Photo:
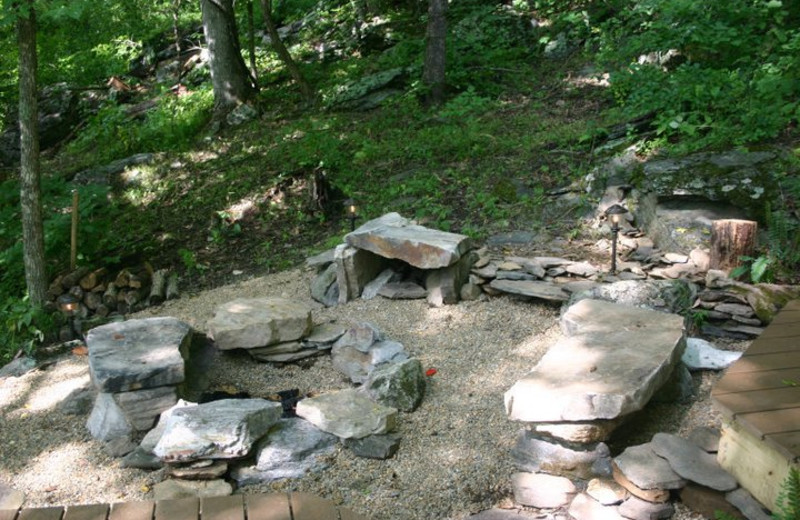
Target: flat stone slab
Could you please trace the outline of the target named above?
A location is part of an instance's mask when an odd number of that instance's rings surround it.
[[[91,329],[87,334],[86,341],[89,352],[89,366],[91,378],[98,391],[111,393],[152,388],[169,385],[176,385],[184,381],[184,360],[182,354],[187,352],[191,339],[191,326],[174,318],[167,317],[131,320],[111,323]]]
[[[699,338],[688,338],[686,349],[681,359],[689,369],[694,371],[701,370],[723,370],[732,364],[742,356],[742,352],[728,351],[719,349],[707,341]]]
[[[563,302],[569,300],[570,294],[557,284],[541,281],[519,280],[495,279],[489,283],[492,288],[502,292],[551,301]]]
[[[243,298],[234,300],[217,307],[214,316],[208,323],[209,333],[219,349],[226,350],[239,348],[248,349],[268,346],[274,344],[298,340],[311,332],[313,325],[310,308],[299,302],[281,298]]]
[[[726,492],[734,490],[738,485],[736,479],[721,467],[716,460],[716,456],[706,452],[690,441],[674,435],[665,433],[656,433],[652,439],[651,446],[654,452],[668,461],[674,472],[686,479],[718,491]]]
[[[643,490],[660,490],[679,489],[686,485],[686,480],[676,473],[668,462],[653,451],[651,443],[628,447],[619,455],[614,460],[621,473],[632,483]]]
[[[534,422],[594,421],[600,419],[615,419],[642,409],[654,394],[667,380],[680,359],[684,346],[683,318],[679,316],[596,300],[583,300],[570,307],[562,317],[562,328],[568,336],[551,347],[529,375],[519,380],[505,394],[506,411],[511,420]]]
[[[226,459],[243,457],[249,453],[254,443],[264,436],[281,417],[282,407],[280,403],[259,399],[225,399],[193,406],[174,409],[167,418],[163,434],[155,446],[154,454],[167,462],[182,462],[203,459]]]
[[[459,260],[461,256],[472,248],[472,240],[464,235],[440,231],[413,224],[408,220],[396,213],[390,213],[366,223],[344,237],[347,245],[356,248],[366,250],[385,258],[398,259],[420,269],[434,269],[450,266]]]
[[[359,439],[370,435],[387,433],[395,429],[397,410],[377,403],[368,398],[364,393],[356,389],[345,389],[301,400],[297,405],[296,410],[297,415],[309,421],[321,430],[331,433],[342,439]]]

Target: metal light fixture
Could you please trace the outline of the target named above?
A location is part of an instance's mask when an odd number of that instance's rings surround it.
[[[350,222],[350,226],[351,232],[355,230],[355,221],[359,218],[357,214],[357,209],[354,199],[350,198],[345,201],[345,205],[346,217]]]
[[[70,332],[70,338],[74,338],[74,334],[80,335],[79,327],[75,319],[79,306],[79,300],[72,294],[66,293],[59,296],[56,301],[59,309],[67,318]]]
[[[624,214],[628,213],[628,210],[624,207],[618,204],[615,204],[606,209],[605,214],[607,218],[611,221],[612,240],[611,263],[611,274],[616,274],[616,255],[618,234],[620,229],[619,225]]]

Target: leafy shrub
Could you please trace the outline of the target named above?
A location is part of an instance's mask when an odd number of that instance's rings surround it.
[[[47,336],[51,335],[57,322],[53,315],[45,312],[41,309],[31,306],[27,299],[22,299],[10,297],[0,303],[0,354],[0,367],[8,362],[21,350],[28,355],[32,355],[36,347],[44,341]]]

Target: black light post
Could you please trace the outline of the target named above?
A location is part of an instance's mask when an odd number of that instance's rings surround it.
[[[351,232],[355,230],[355,221],[359,218],[357,214],[357,209],[354,200],[352,198],[345,200],[345,206],[346,216],[350,222],[350,226]]]
[[[623,215],[629,211],[619,204],[615,204],[606,209],[605,214],[611,222],[612,240],[611,263],[610,274],[616,274],[616,256],[618,234],[620,229],[619,224]]]
[[[79,304],[79,300],[73,295],[69,293],[65,293],[57,298],[57,304],[60,310],[67,318],[70,331],[70,335],[73,339],[75,334],[81,335],[76,323],[75,317]]]

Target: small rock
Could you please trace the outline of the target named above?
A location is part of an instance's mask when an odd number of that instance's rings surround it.
[[[396,300],[405,299],[422,299],[427,296],[427,292],[425,288],[413,282],[407,281],[403,282],[387,283],[379,290],[378,294],[388,299]]]
[[[149,470],[157,470],[163,467],[163,464],[160,459],[151,453],[144,450],[141,446],[137,446],[135,449],[123,457],[120,462],[121,467]]]
[[[589,481],[587,486],[586,493],[601,504],[606,506],[617,505],[623,502],[629,495],[628,491],[614,480],[608,479],[600,479],[596,478]]]
[[[771,520],[774,518],[769,513],[748,491],[743,488],[739,488],[725,495],[726,500],[740,510],[748,520]]]
[[[399,434],[386,434],[382,435],[372,435],[359,439],[346,439],[343,444],[354,453],[358,457],[382,460],[390,459],[399,449],[401,438]]]
[[[632,495],[620,505],[618,510],[621,515],[632,520],[664,520],[670,518],[674,514],[675,510],[674,506],[669,502],[659,503],[654,503],[643,500]]]
[[[515,501],[520,504],[538,508],[557,508],[564,507],[569,504],[577,492],[576,488],[570,480],[564,477],[537,473],[518,472],[512,475],[512,484]]]
[[[722,512],[732,516],[733,518],[744,520],[744,517],[739,510],[726,500],[724,493],[693,483],[688,483],[679,493],[680,500],[691,510],[708,518],[717,518],[717,513]]]
[[[194,481],[190,480],[168,479],[153,486],[153,499],[156,501],[186,498],[206,497],[227,496],[233,494],[233,486],[229,483],[222,479]]]
[[[195,480],[211,480],[221,477],[227,473],[228,465],[225,461],[204,460],[182,465],[167,465],[167,475],[176,479]]]
[[[576,520],[622,520],[625,518],[619,514],[617,506],[604,506],[584,493],[579,493],[572,502],[569,507],[568,512],[571,517]]]
[[[717,348],[708,341],[698,338],[688,338],[686,342],[686,348],[681,358],[684,364],[691,370],[723,370],[732,364],[742,356],[742,352],[725,351]]]
[[[397,410],[376,403],[370,399],[362,392],[356,389],[344,389],[301,400],[297,405],[296,412],[298,416],[307,420],[320,429],[333,434],[343,439],[354,438],[362,438],[370,435],[387,433],[395,429]]]
[[[672,434],[658,433],[653,436],[650,446],[657,455],[666,459],[674,471],[683,478],[713,489],[724,492],[731,491],[738,486],[735,478],[726,471],[718,464],[715,456],[704,451],[689,441]]]
[[[22,356],[15,359],[1,368],[0,369],[0,378],[11,377],[19,377],[32,370],[36,367],[36,361],[32,358],[26,356]]]

